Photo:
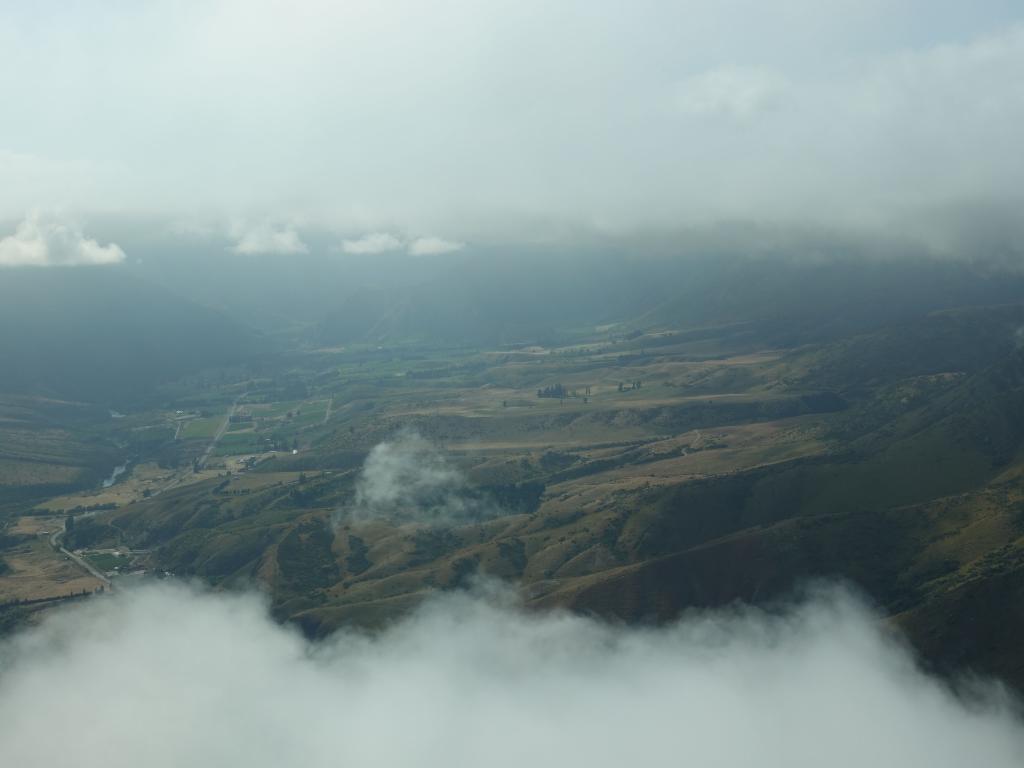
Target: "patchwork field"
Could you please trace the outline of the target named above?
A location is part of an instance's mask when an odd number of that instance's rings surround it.
[[[0,554],[6,566],[6,571],[0,580],[0,603],[14,601],[28,601],[71,596],[84,592],[91,593],[100,587],[101,583],[51,547],[46,536],[38,536],[16,546],[5,549]]]

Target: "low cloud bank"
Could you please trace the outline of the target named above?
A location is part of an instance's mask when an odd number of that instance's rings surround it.
[[[0,646],[0,765],[28,767],[206,766],[256,768],[284,766],[492,766],[757,766],[761,768],[943,768],[1020,766],[1024,757],[1024,728],[995,687],[965,705],[916,669],[910,657],[881,632],[876,617],[843,591],[830,590],[773,617],[751,609],[697,614],[665,629],[622,629],[563,614],[526,614],[504,594],[449,594],[430,601],[421,610],[376,636],[339,634],[316,646],[271,621],[258,597],[204,594],[176,585],[143,587],[64,610]]]
[[[125,252],[116,244],[100,245],[95,239],[87,238],[76,225],[34,210],[17,227],[14,234],[0,239],[0,267],[22,267],[87,266],[119,263],[125,259]]]
[[[281,255],[308,254],[308,247],[302,240],[296,228],[291,225],[283,225],[279,226],[268,223],[264,223],[249,227],[242,225],[234,225],[232,234],[237,241],[231,250],[236,253],[246,255],[266,254]]]
[[[465,244],[461,242],[447,240],[435,237],[423,237],[415,240],[410,243],[408,247],[409,254],[415,256],[424,256],[439,255],[458,251],[463,249]]]
[[[339,513],[340,518],[357,522],[380,519],[398,523],[409,522],[442,525],[454,525],[495,516],[500,512],[491,501],[473,492],[462,473],[438,447],[414,431],[406,430],[374,447],[367,458],[357,483],[353,504]]]
[[[427,256],[440,255],[458,251],[465,247],[465,243],[431,236],[407,240],[386,232],[375,232],[364,235],[360,238],[343,240],[340,249],[343,253],[354,255],[367,255],[391,252],[404,249],[410,256]]]
[[[403,247],[403,241],[391,234],[379,232],[365,235],[357,239],[349,239],[343,240],[341,247],[343,253],[356,255],[366,255],[382,253],[398,250]]]

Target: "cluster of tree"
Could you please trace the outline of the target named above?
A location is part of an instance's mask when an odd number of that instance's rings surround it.
[[[280,577],[288,583],[289,588],[306,595],[334,584],[340,579],[341,573],[333,547],[335,535],[333,528],[323,520],[308,520],[291,529],[278,545],[276,558]]]
[[[116,509],[118,505],[116,502],[107,502],[105,503],[99,503],[85,506],[79,505],[69,510],[68,509],[69,514],[80,514],[84,512],[103,511]]]
[[[556,384],[537,390],[537,398],[549,398],[564,399],[568,397],[589,397],[591,393],[591,386],[584,387],[582,396],[577,388],[570,390],[560,383]]]
[[[220,482],[213,490],[213,494],[235,496],[250,495],[252,490],[251,488],[234,488],[229,490],[228,487],[231,481],[229,477]]]
[[[570,453],[566,453],[555,451],[546,451],[539,459],[540,466],[543,470],[548,472],[563,469],[576,463],[580,460],[580,456]]]
[[[281,451],[298,450],[298,445],[297,438],[289,439],[287,435],[275,434],[266,439],[270,448],[275,451]]]
[[[482,494],[490,497],[499,508],[506,512],[519,514],[524,513],[533,513],[539,508],[541,498],[546,488],[545,484],[540,481],[524,481],[524,482],[501,484],[491,484],[483,486],[479,489]]]
[[[80,519],[76,521],[74,517],[69,517],[66,522],[65,543],[69,549],[79,549],[94,546],[102,542],[120,542],[120,532],[111,525],[99,522],[91,518]]]
[[[568,392],[562,384],[559,383],[537,390],[537,398],[555,398],[562,399],[568,396]]]
[[[180,442],[170,440],[165,443],[148,454],[142,451],[139,452],[144,455],[151,455],[161,469],[176,469],[181,466],[185,459],[183,447]]]
[[[0,608],[6,608],[16,606],[23,606],[56,602],[73,599],[86,597],[95,594],[102,594],[105,590],[105,586],[101,585],[93,590],[83,589],[79,591],[73,591],[66,594],[39,598],[11,598],[0,603]]]
[[[620,382],[618,385],[618,390],[620,393],[626,391],[637,390],[642,388],[642,380],[635,380],[634,381],[627,383]]]
[[[300,508],[308,508],[316,505],[317,499],[318,501],[327,489],[323,484],[315,485],[311,484],[307,484],[307,476],[303,471],[296,482],[296,487],[292,488],[288,495],[288,497],[293,505]]]

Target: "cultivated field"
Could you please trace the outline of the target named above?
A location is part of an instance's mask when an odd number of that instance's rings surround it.
[[[62,555],[51,548],[47,536],[38,536],[20,545],[5,550],[1,555],[9,570],[0,580],[0,603],[15,600],[35,600],[75,595],[84,591],[91,593],[100,587],[101,583]]]

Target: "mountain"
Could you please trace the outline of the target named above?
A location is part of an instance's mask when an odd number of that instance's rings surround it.
[[[93,268],[7,269],[0,273],[0,390],[112,404],[138,399],[150,393],[155,385],[205,368],[229,365],[245,359],[260,347],[258,335],[220,313],[181,298],[164,289],[133,277],[119,267]]]
[[[957,307],[1015,302],[1024,291],[1024,277],[1005,273],[993,274],[964,263],[936,263],[910,257],[872,260],[836,259],[821,262],[733,255],[662,258],[607,254],[561,258],[530,252],[496,262],[464,259],[457,264],[439,265],[436,275],[415,285],[386,289],[355,288],[340,294],[335,307],[322,318],[314,333],[319,344],[419,341],[446,344],[495,345],[526,344],[572,338],[572,333],[614,324],[622,333],[657,328],[699,327],[747,324],[746,332],[764,346],[783,346],[832,340],[919,317],[926,312]]]

